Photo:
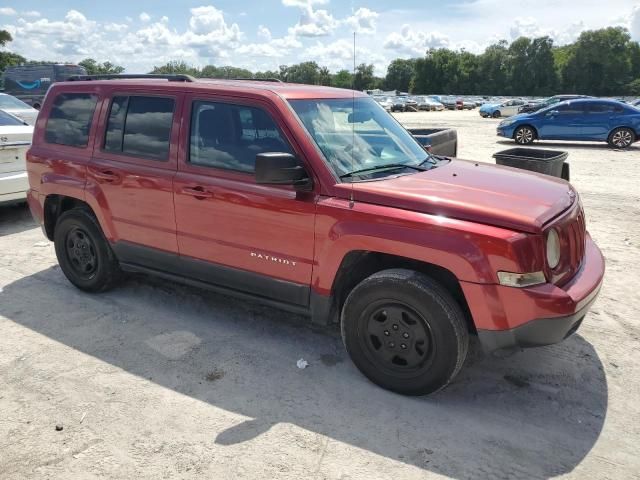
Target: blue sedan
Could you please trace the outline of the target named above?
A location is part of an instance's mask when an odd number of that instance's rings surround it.
[[[626,148],[640,138],[640,110],[632,106],[617,101],[593,99],[582,99],[562,102],[537,112],[526,114],[520,114],[502,121],[497,128],[497,136],[514,139],[516,143],[524,145],[530,144],[535,140],[605,141],[615,148]]]

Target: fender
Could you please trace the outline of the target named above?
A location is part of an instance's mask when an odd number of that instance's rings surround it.
[[[329,295],[335,278],[344,257],[351,251],[362,250],[394,255],[433,264],[450,271],[461,281],[485,284],[497,284],[497,271],[533,271],[543,265],[541,239],[536,235],[529,235],[502,228],[377,205],[356,202],[351,209],[347,199],[325,198],[319,201],[316,220],[316,249],[312,282],[313,291],[321,295]]]

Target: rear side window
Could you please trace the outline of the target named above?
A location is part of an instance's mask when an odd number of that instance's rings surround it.
[[[115,96],[112,101],[105,137],[104,150],[108,152],[143,157],[158,160],[167,160],[169,155],[171,131],[175,102],[173,98],[133,96]]]
[[[291,148],[268,113],[261,109],[247,106],[200,101],[196,101],[193,105],[191,123],[189,163],[197,165],[232,170],[250,173],[254,171],[256,154],[270,152],[293,153]]]
[[[48,118],[45,130],[45,141],[49,143],[83,148],[87,146],[90,128],[97,101],[97,96],[92,94],[84,93],[59,94],[55,99]]]

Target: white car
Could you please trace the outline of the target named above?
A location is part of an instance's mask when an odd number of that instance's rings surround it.
[[[33,126],[26,124],[23,120],[0,110],[0,205],[10,203],[24,201],[29,187],[25,160],[26,152],[31,144],[33,133]]]
[[[0,110],[7,112],[23,120],[30,125],[35,125],[36,120],[38,115],[38,111],[26,103],[11,95],[3,93],[0,93]]]

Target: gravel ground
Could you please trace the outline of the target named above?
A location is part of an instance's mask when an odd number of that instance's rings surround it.
[[[583,198],[590,231],[606,256],[608,269],[602,293],[578,333],[559,345],[497,356],[483,356],[476,350],[452,386],[432,397],[406,398],[381,390],[364,379],[346,357],[336,330],[314,330],[296,315],[155,279],[135,277],[113,292],[93,296],[79,292],[68,283],[57,266],[54,251],[22,206],[0,209],[0,479],[51,478],[78,479],[105,478],[317,478],[321,479],[434,478],[640,478],[640,401],[640,378],[637,367],[640,340],[640,144],[625,152],[612,151],[602,144],[544,143],[570,152],[572,180]],[[492,162],[491,154],[514,145],[495,137],[496,120],[480,118],[477,111],[397,114],[402,122],[412,126],[448,126],[458,129],[461,158]],[[295,364],[302,357],[311,365],[302,371]]]

